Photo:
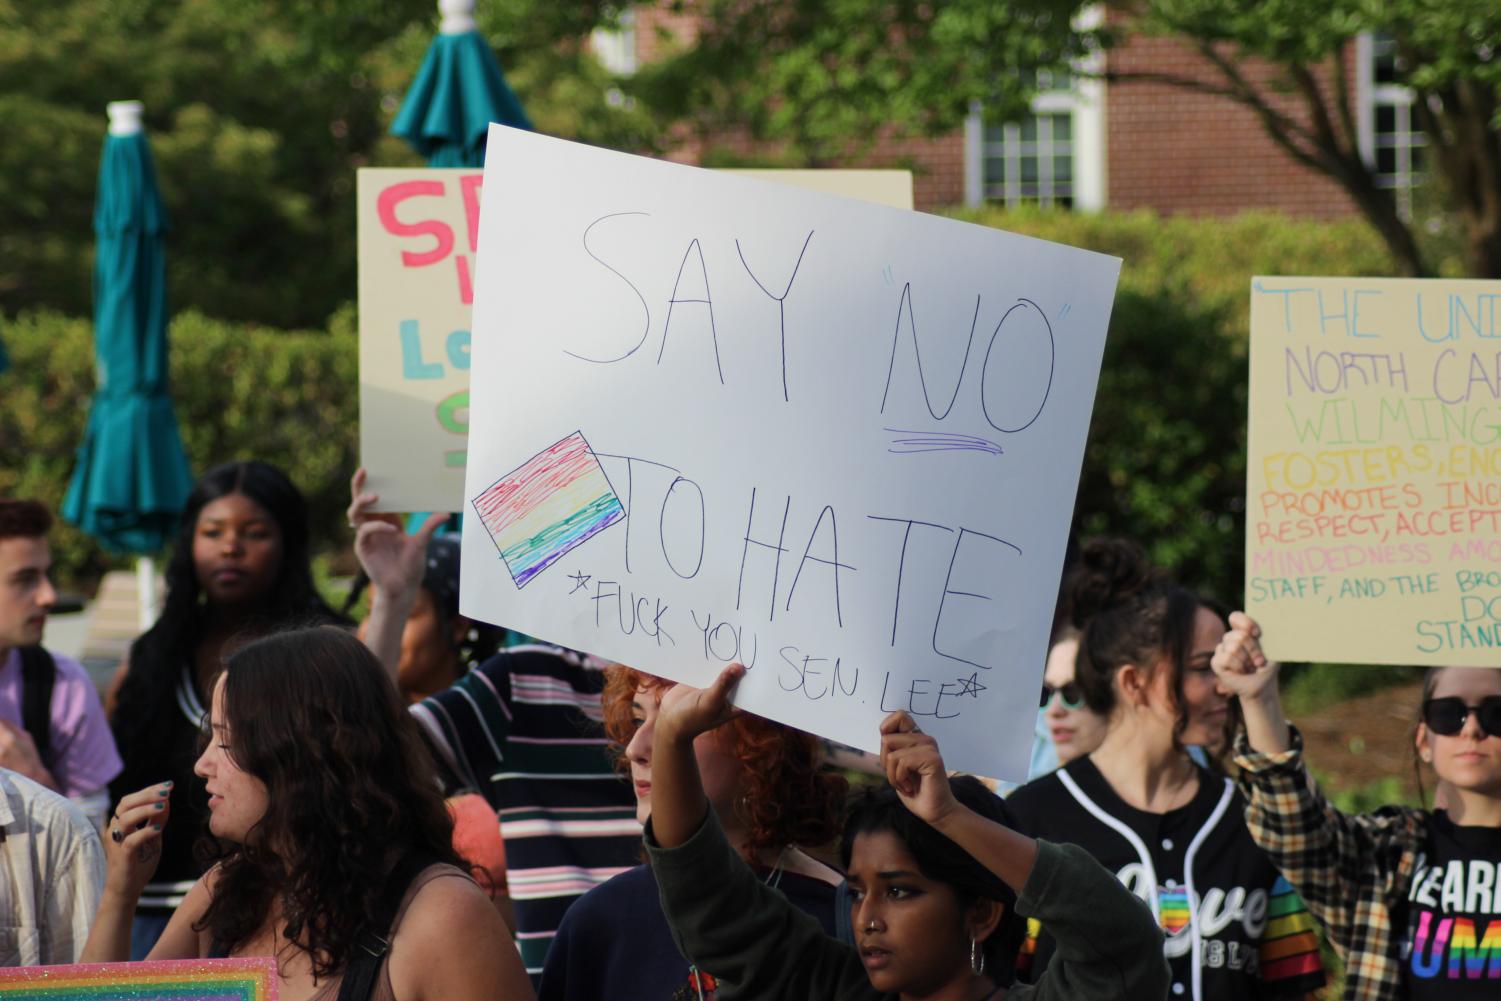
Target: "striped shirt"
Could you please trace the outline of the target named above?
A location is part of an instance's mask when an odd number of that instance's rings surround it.
[[[532,977],[539,977],[546,953],[568,907],[578,896],[640,862],[641,829],[635,818],[635,798],[630,786],[615,769],[602,724],[601,693],[605,681],[601,663],[559,648],[535,645],[508,649],[480,665],[447,690],[414,705],[411,710],[445,764],[461,783],[481,793],[499,815],[507,862],[507,881],[515,906],[522,959]]]

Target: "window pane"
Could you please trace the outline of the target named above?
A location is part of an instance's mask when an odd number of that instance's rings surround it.
[[[1388,84],[1401,82],[1397,58],[1395,40],[1389,35],[1376,35],[1373,41],[1373,79],[1378,84]]]
[[[1379,134],[1388,134],[1396,131],[1396,108],[1389,104],[1375,105],[1375,132]]]
[[[1376,151],[1376,165],[1378,173],[1387,174],[1394,174],[1396,170],[1397,154],[1395,148],[1389,147],[1379,147]]]
[[[1051,205],[1072,203],[1074,170],[1072,145],[1073,133],[1072,113],[1064,111],[1029,116],[1007,125],[987,124],[980,147],[983,196],[1011,204],[1030,202]]]

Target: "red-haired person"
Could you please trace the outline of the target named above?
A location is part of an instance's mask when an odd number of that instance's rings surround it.
[[[49,580],[51,558],[47,535],[53,521],[49,511],[36,501],[0,499],[0,766],[56,791],[75,802],[99,826],[108,812],[108,784],[123,767],[96,690],[86,671],[73,659],[46,650],[41,646],[46,619],[58,597]]]
[[[814,737],[748,713],[696,738],[694,748],[706,793],[731,844],[762,878],[834,935],[841,931],[842,875],[807,854],[797,846],[829,844],[840,832],[845,786],[843,779],[819,769],[820,751]],[[565,916],[545,963],[539,994],[541,1001],[661,1001],[714,1001],[718,988],[712,976],[696,968],[679,952],[660,906],[656,881],[649,865],[641,865],[609,880],[579,898]],[[621,767],[628,770],[637,798],[637,817],[644,823],[651,813],[653,739],[660,699],[674,683],[626,667],[609,668],[602,704],[606,731],[621,753]]]

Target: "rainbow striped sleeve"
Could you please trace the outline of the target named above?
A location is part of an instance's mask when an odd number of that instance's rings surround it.
[[[1306,906],[1294,888],[1279,875],[1272,888],[1268,905],[1267,922],[1258,947],[1262,979],[1270,983],[1307,977],[1314,987],[1325,982],[1316,925]]]
[[[1026,921],[1026,933],[1020,947],[1014,970],[1019,982],[1032,982],[1037,972],[1035,968],[1038,939],[1041,933],[1041,924],[1037,919],[1028,917]]]

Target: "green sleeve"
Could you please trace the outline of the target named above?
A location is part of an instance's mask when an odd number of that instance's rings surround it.
[[[789,998],[817,998],[829,1001],[874,1001],[882,997],[871,987],[855,949],[825,935],[816,919],[795,907],[782,894],[764,884],[727,841],[712,809],[701,827],[686,843],[666,850],[656,845],[648,822],[645,844],[659,888],[661,903],[679,949],[688,960],[720,981],[723,998],[741,1001],[782,1001]]]
[[[1008,995],[1008,1001],[1104,1001],[1118,999],[1146,1000],[1166,998],[1171,977],[1163,952],[1163,936],[1148,907],[1084,850],[1074,845],[1057,845],[1039,839],[1037,860],[1016,906],[1020,914],[1038,919],[1054,940],[1055,948],[1051,961],[1034,985],[1020,985]]]

